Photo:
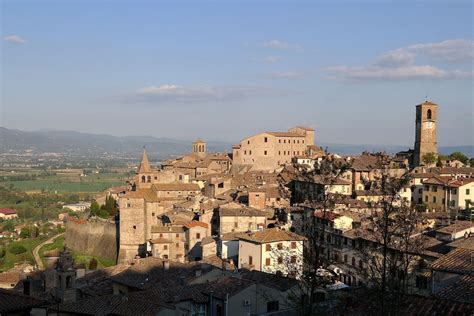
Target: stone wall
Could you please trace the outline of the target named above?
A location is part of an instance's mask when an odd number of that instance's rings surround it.
[[[67,247],[75,251],[85,254],[101,258],[115,260],[117,259],[118,243],[118,232],[116,223],[113,221],[108,221],[100,219],[96,219],[82,220],[69,217],[68,221],[66,225],[65,242]]]

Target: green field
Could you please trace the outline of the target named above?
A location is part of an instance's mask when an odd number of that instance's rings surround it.
[[[0,182],[5,186],[9,188],[12,184],[14,188],[23,191],[47,191],[60,193],[73,192],[99,192],[113,186],[118,186],[123,184],[125,180],[125,174],[119,173],[90,174],[86,177],[81,177],[77,174],[67,173],[57,173],[59,174],[38,177],[37,179],[31,180],[8,180]]]
[[[84,263],[87,268],[92,257],[96,259],[98,263],[97,268],[100,269],[111,266],[115,265],[115,261],[113,260],[100,258],[82,254],[72,250],[74,262],[77,264]],[[44,253],[47,251],[57,249],[64,249],[64,236],[58,236],[52,244],[48,244],[44,246],[39,250],[39,254],[44,264]]]
[[[13,267],[14,263],[27,261],[33,264],[35,263],[32,253],[32,251],[35,247],[48,238],[46,235],[45,235],[35,238],[18,241],[13,242],[6,244],[6,252],[5,256],[1,261],[0,266],[0,270],[3,271],[7,270]],[[13,245],[20,245],[24,246],[27,250],[26,252],[18,255],[12,254],[7,250]]]

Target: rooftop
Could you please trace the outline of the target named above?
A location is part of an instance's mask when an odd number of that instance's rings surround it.
[[[431,264],[431,268],[434,270],[463,274],[467,274],[472,273],[472,251],[468,249],[456,248],[458,249],[453,250],[445,255],[436,260]]]
[[[243,240],[258,243],[268,243],[282,241],[305,241],[306,237],[284,230],[277,228],[271,228],[265,229],[260,231],[248,233],[242,233],[239,237],[240,240]]]

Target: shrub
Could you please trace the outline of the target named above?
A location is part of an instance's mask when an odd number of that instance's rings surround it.
[[[11,253],[17,255],[21,254],[26,252],[27,250],[23,245],[15,244],[14,244],[10,246],[9,251]]]

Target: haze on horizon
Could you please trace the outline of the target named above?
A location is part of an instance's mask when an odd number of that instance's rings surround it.
[[[316,129],[316,142],[352,144],[414,144],[415,105],[424,101],[425,97],[439,104],[438,141],[440,145],[472,145],[474,132],[473,59],[473,5],[471,1],[394,2],[388,1],[251,2],[247,1],[212,2],[130,1],[23,1],[1,0],[1,86],[0,126],[24,130],[36,130],[46,128],[118,135],[147,135],[180,139],[191,139],[199,136],[210,140],[235,141],[252,134],[268,130],[284,130],[295,125],[307,125]]]

